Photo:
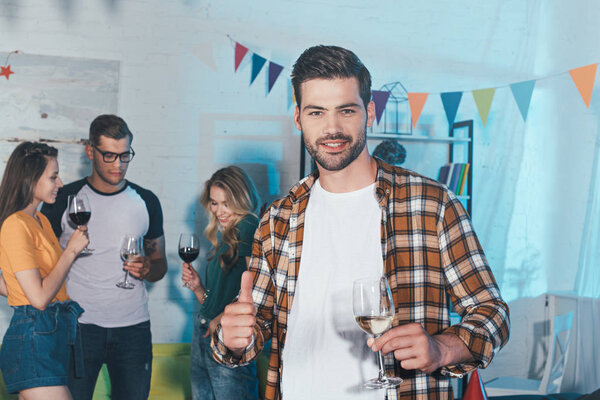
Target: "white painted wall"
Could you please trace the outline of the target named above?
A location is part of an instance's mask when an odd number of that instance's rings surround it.
[[[246,64],[233,73],[233,44],[228,35],[261,55],[287,67],[281,75],[289,75],[291,65],[303,49],[316,43],[337,44],[353,49],[372,72],[375,90],[387,82],[402,81],[409,91],[435,93],[498,87],[486,128],[481,125],[471,93],[465,92],[456,120],[475,119],[474,203],[473,219],[486,253],[507,300],[536,296],[548,290],[569,290],[573,288],[588,194],[594,148],[598,142],[598,96],[593,97],[590,109],[586,109],[568,75],[553,75],[600,60],[598,25],[600,6],[594,1],[533,1],[503,0],[482,2],[441,0],[425,2],[367,1],[203,1],[116,0],[100,2],[5,0],[0,5],[0,53],[17,49],[30,54],[117,60],[121,63],[119,111],[135,133],[136,160],[129,169],[128,178],[155,191],[163,203],[170,268],[168,276],[151,288],[151,310],[155,342],[185,341],[191,338],[189,314],[193,308],[191,296],[179,286],[179,261],[175,253],[179,232],[203,226],[204,217],[197,205],[202,183],[216,168],[231,162],[253,163],[252,170],[266,198],[285,193],[298,176],[298,134],[292,129],[286,82],[281,78],[267,97],[264,71],[253,85],[249,86],[250,65]],[[431,94],[414,134],[445,135],[448,127],[438,94]],[[512,82],[545,77],[536,84],[527,123],[523,122],[508,86]],[[67,170],[76,166],[60,165]]]

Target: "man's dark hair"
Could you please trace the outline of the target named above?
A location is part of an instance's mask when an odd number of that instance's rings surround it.
[[[350,78],[354,77],[358,80],[360,97],[363,101],[365,110],[371,99],[371,77],[369,72],[357,56],[352,52],[341,47],[333,46],[318,45],[307,49],[303,52],[294,65],[291,77],[297,103],[300,108],[301,101],[301,92],[300,88],[302,83],[314,79],[323,79]]]
[[[91,145],[98,146],[100,141],[100,137],[104,136],[109,138],[118,140],[126,137],[130,137],[130,144],[133,139],[133,135],[129,129],[125,121],[121,118],[115,115],[105,114],[107,115],[101,115],[95,118],[90,125],[89,136],[89,141]]]

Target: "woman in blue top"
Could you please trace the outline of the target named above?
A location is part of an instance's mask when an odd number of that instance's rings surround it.
[[[208,211],[209,221],[204,233],[213,246],[209,254],[204,284],[190,264],[183,262],[182,277],[185,286],[192,290],[201,304],[199,312],[195,315],[190,364],[193,399],[229,399],[258,399],[258,386],[255,361],[244,367],[232,368],[221,365],[213,359],[210,344],[210,336],[218,324],[225,306],[233,301],[240,289],[241,275],[247,268],[251,252],[254,233],[258,225],[258,218],[253,214],[258,204],[258,197],[253,182],[243,170],[235,166],[229,166],[215,172],[205,184],[200,204]]]

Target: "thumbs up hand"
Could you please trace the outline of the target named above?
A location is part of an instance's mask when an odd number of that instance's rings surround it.
[[[252,297],[253,278],[249,270],[242,273],[240,291],[237,302],[227,305],[221,319],[221,324],[224,344],[233,352],[240,355],[252,341],[253,329],[256,322],[255,316],[256,312]]]
[[[249,271],[245,271],[242,275],[241,279],[240,292],[238,298],[238,302],[249,303],[253,303],[252,293],[253,283],[253,279],[252,275]]]

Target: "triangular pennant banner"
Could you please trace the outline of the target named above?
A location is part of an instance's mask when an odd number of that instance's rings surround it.
[[[492,102],[495,92],[496,88],[490,88],[486,89],[474,90],[472,93],[475,102],[481,119],[484,127],[486,125],[488,117]]]
[[[488,400],[487,394],[484,387],[477,370],[474,370],[471,374],[462,400]]]
[[[532,94],[535,84],[535,80],[528,81],[520,82],[509,85],[518,106],[524,121],[526,121],[527,116],[531,98]]]
[[[275,82],[279,76],[283,69],[283,66],[277,64],[271,61],[269,62],[268,71],[268,92],[270,93],[271,90]]]
[[[372,90],[372,99],[375,105],[375,110],[377,123],[379,124],[381,118],[386,106],[388,100],[390,95],[390,91],[384,91]]]
[[[598,63],[594,63],[589,65],[569,70],[569,72],[587,108],[589,108],[590,103],[596,74],[597,68]]]
[[[446,92],[441,94],[441,98],[447,118],[449,125],[452,126],[454,122],[463,92]]]
[[[247,53],[248,52],[248,48],[244,46],[237,42],[236,41],[235,48],[235,69],[236,73],[241,62]]]
[[[252,84],[258,75],[264,65],[266,61],[266,59],[262,57],[255,53],[253,53],[252,58],[252,68],[250,85]]]
[[[199,58],[202,63],[210,68],[215,71],[218,70],[214,58],[213,51],[213,47],[211,42],[203,42],[193,47],[193,51]],[[237,70],[237,64],[236,67]]]
[[[407,93],[408,99],[409,104],[411,112],[412,127],[414,129],[420,117],[423,108],[426,101],[428,97],[428,93]]]

